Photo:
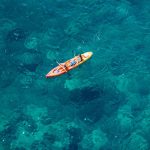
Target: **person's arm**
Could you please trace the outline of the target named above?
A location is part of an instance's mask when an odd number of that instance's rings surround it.
[[[61,64],[57,62],[59,66],[61,66],[65,71],[66,73],[67,71],[66,67]]]

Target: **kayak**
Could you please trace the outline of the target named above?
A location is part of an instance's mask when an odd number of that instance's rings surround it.
[[[72,58],[63,63],[61,63],[56,67],[51,70],[51,71],[46,74],[46,78],[50,78],[52,77],[59,76],[66,73],[71,70],[77,67],[86,61],[90,58],[92,57],[93,53],[91,52],[86,52],[84,53],[79,55],[74,57],[75,58]]]

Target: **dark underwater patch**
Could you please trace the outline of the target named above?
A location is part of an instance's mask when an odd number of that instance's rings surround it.
[[[15,150],[27,150],[23,147],[16,147]]]
[[[29,52],[25,52],[25,53],[20,54],[14,57],[14,61],[13,59],[15,65],[19,67],[17,68],[21,71],[20,72],[26,71],[24,70],[28,70],[32,72],[35,72],[37,67],[42,63],[42,59],[40,55],[36,53]]]
[[[25,39],[26,37],[26,31],[20,28],[15,28],[17,29],[14,29],[8,32],[6,39],[9,43],[10,42],[18,41],[18,42]]]
[[[68,149],[69,150],[78,150],[78,144],[81,142],[82,138],[82,133],[80,128],[76,128],[72,127],[67,130],[67,131],[69,135],[70,139],[70,143]]]
[[[101,118],[104,114],[104,108],[105,104],[104,102],[100,100],[95,100],[97,101],[92,101],[88,103],[83,106],[80,106],[80,108],[78,112],[78,115],[81,120],[88,124],[93,124],[97,122],[97,121],[101,119]]]
[[[19,128],[26,129],[24,130],[31,134],[34,132],[36,132],[37,127],[35,122],[34,121],[31,117],[26,115],[19,111],[18,113],[14,113],[11,118],[5,126],[3,130],[0,133],[0,139],[2,146],[3,144],[4,149],[10,149],[11,145],[11,141],[12,142],[18,138],[17,136],[17,132]]]
[[[94,87],[85,87],[82,89],[76,89],[70,92],[70,100],[76,104],[84,104],[94,100],[98,98],[103,94],[103,90],[102,90],[96,86],[92,86]]]
[[[40,140],[35,140],[31,145],[30,150],[40,150],[38,149],[45,150],[51,150],[52,146],[52,145],[55,141],[56,139],[55,135],[46,133],[44,133],[43,138],[40,142]]]
[[[80,107],[78,111],[78,115],[81,120],[91,124],[95,123],[101,119],[104,115],[109,116],[116,112],[120,105],[126,102],[126,97],[124,94],[124,93],[119,92],[114,85],[115,84],[109,83],[111,84],[107,86],[109,87],[100,87],[95,88],[98,90],[96,90],[98,94],[95,98],[95,96],[88,97],[85,98],[81,96],[82,97],[75,97],[75,94],[74,96],[75,98],[73,99],[77,101],[73,101],[74,103],[80,105]],[[84,90],[87,92],[90,92],[88,91]],[[91,93],[94,94],[95,92]]]

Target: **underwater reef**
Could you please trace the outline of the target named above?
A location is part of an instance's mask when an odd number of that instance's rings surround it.
[[[131,0],[32,0],[0,0],[0,96],[0,150],[150,150],[150,85],[150,22],[150,1],[146,0],[141,1]],[[84,64],[66,74],[56,78],[46,79],[45,76],[51,69],[58,65],[56,62],[62,63],[76,55],[88,51],[92,51],[94,56]]]

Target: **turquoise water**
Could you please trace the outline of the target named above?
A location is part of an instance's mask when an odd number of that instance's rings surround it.
[[[146,0],[139,1],[133,0],[31,0],[0,0],[0,96],[0,150],[150,150],[150,120],[150,37],[150,1]],[[63,62],[78,54],[86,52],[87,51],[93,51],[93,57],[84,64],[69,73],[56,78],[46,79],[45,76],[51,69],[57,65],[56,61]]]

